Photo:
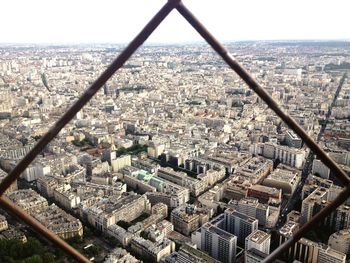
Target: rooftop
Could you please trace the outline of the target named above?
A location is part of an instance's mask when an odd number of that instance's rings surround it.
[[[234,235],[216,226],[211,224],[212,223],[205,223],[202,227],[208,231],[216,234],[222,238],[228,240],[232,241],[234,240],[238,238]]]
[[[253,232],[248,236],[247,236],[246,240],[250,240],[254,242],[255,243],[260,244],[267,240],[271,238],[271,235],[265,232],[260,230],[257,230]]]

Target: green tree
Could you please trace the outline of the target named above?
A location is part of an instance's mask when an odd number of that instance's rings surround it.
[[[0,260],[2,261],[0,262],[9,263],[16,263],[19,261],[15,261],[12,257],[6,256]]]
[[[12,239],[14,240],[9,240],[8,245],[7,243],[7,248],[5,252],[5,255],[15,259],[20,259],[27,256],[25,252],[23,251],[23,247],[22,243],[18,240],[16,239]]]
[[[83,242],[83,240],[81,236],[76,235],[76,236],[66,239],[66,242],[71,245],[78,244],[82,244]]]
[[[42,257],[44,262],[47,263],[53,263],[55,262],[55,258],[54,254],[50,253],[51,252],[46,252]]]
[[[96,245],[94,245],[90,247],[85,250],[85,254],[86,253],[88,257],[93,257],[98,255],[101,251],[101,250],[100,246]]]
[[[17,239],[13,239],[9,240],[5,239],[0,240],[0,262],[3,263],[47,263],[51,263],[55,262],[54,257],[51,253],[50,254],[36,238],[29,237],[26,243],[23,243]]]
[[[42,256],[36,255],[34,255],[24,260],[24,263],[43,263],[43,261],[41,257]]]
[[[27,242],[23,244],[23,256],[27,257],[32,255],[35,254],[40,255],[44,253],[44,249],[42,245],[39,241],[35,239],[30,237]]]

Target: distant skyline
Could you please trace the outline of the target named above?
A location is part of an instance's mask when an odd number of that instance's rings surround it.
[[[100,43],[124,43],[129,42],[164,4],[167,0],[129,0],[125,1],[107,0],[73,0],[50,1],[38,0],[27,1],[23,0],[4,0],[1,4],[2,13],[0,17],[1,31],[0,43],[35,43],[58,44]],[[185,4],[214,35],[221,41],[262,40],[349,40],[350,36],[348,17],[348,10],[350,10],[350,1],[344,0],[325,1],[307,0],[282,1],[272,0],[263,1],[257,0],[236,1],[230,0],[211,1],[207,0],[183,0]],[[170,14],[152,35],[146,43],[177,43],[201,41],[201,38],[179,14],[175,9]]]

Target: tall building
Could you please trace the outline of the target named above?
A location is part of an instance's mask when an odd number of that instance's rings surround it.
[[[264,258],[268,256],[268,254],[266,254],[254,248],[252,248],[250,249],[245,251],[245,263],[260,263]]]
[[[330,263],[328,262],[337,263],[345,263],[346,261],[346,255],[343,253],[335,250],[325,245],[320,246],[319,244],[318,251],[317,262],[320,263]]]
[[[339,231],[343,229],[346,229],[350,227],[350,207],[346,205],[342,204],[332,211],[331,214],[324,218],[321,224],[326,227],[332,230],[333,231]],[[326,207],[329,203],[330,202],[323,201],[320,203],[316,203],[314,207],[314,214],[318,213],[318,212]]]
[[[252,154],[261,155],[267,158],[272,159],[276,159],[280,160],[281,163],[300,169],[302,168],[305,160],[306,155],[306,151],[301,149],[293,148],[287,146],[279,145],[271,143],[258,143],[250,146],[250,151]]]
[[[246,251],[250,249],[254,248],[266,254],[269,254],[270,250],[270,247],[271,235],[267,233],[260,230],[256,230],[248,236],[246,237],[245,242],[245,249]]]
[[[270,160],[266,159],[262,157],[253,157],[252,159],[240,166],[235,170],[235,174],[247,178],[252,184],[256,184],[262,182],[262,181],[273,169],[273,162]]]
[[[338,251],[348,255],[350,254],[350,229],[344,229],[334,233],[329,237],[328,244],[331,248]]]
[[[307,179],[302,190],[302,194],[301,198],[304,199],[308,196],[315,190],[318,188],[321,188],[330,189],[334,187],[333,181],[326,179],[313,175],[310,174]]]
[[[230,205],[239,212],[248,216],[258,219],[258,224],[261,226],[265,226],[267,222],[268,216],[269,216],[270,206],[260,203],[258,199],[254,198],[244,198],[238,201],[232,200],[229,202],[229,206]]]
[[[283,259],[294,260],[299,260],[300,262],[311,263],[324,263],[328,262],[337,263],[345,263],[346,256],[344,253],[337,251],[326,245],[321,243],[317,243],[312,241],[305,238],[301,238],[282,255]],[[279,243],[280,245],[292,237],[294,233],[298,230],[299,224],[292,221],[288,221],[279,231]]]
[[[312,173],[321,177],[325,179],[329,179],[330,174],[330,170],[322,161],[318,159],[314,159],[313,162],[312,169]]]
[[[324,208],[332,199],[330,198],[334,195],[331,194],[333,188],[328,189],[321,187],[314,190],[308,197],[303,200],[302,205],[300,223],[304,224],[310,220],[313,216]],[[329,215],[324,218],[320,224],[326,227],[331,229],[333,231],[338,231],[350,227],[350,208],[348,205],[342,204],[331,212]]]
[[[292,221],[298,223],[300,222],[300,212],[298,211],[293,210],[287,214],[287,218],[286,221]]]
[[[225,210],[224,215],[225,227],[226,231],[233,234],[237,236],[238,241],[240,244],[244,244],[245,242],[246,237],[256,230],[258,229],[258,220],[252,217],[246,215],[235,210],[231,208],[229,208]]]
[[[303,261],[308,259],[309,260],[304,262],[309,263],[311,263],[312,262],[313,254],[310,248],[312,248],[313,243],[312,241],[308,242],[309,240],[302,238],[297,242],[282,255],[285,258],[295,259],[302,260],[302,263]],[[294,234],[299,228],[299,223],[293,222],[294,221],[289,221],[279,230],[278,234],[279,244],[280,245],[285,242],[294,235]],[[301,254],[300,251],[304,251]]]
[[[187,236],[189,236],[191,232],[195,231],[199,227],[204,223],[208,222],[209,220],[209,212],[207,209],[201,208],[197,208],[196,206],[187,204],[178,207],[174,209],[171,213],[171,222],[173,223],[174,227],[175,230]]]
[[[161,263],[219,263],[221,262],[217,260],[205,253],[186,244],[183,244],[178,252],[174,252],[168,256],[162,259]]]
[[[299,240],[282,255],[283,259],[298,260],[302,262],[309,263],[317,262],[317,251],[315,251],[316,243],[304,238],[302,238]],[[299,224],[292,221],[288,221],[279,231],[279,245],[285,242],[292,237],[295,232],[299,229]]]
[[[201,246],[202,250],[206,251],[210,256],[224,263],[231,263],[235,262],[236,251],[237,245],[237,237],[234,235],[225,231],[225,230],[221,229],[216,226],[209,223],[207,223],[202,226],[201,231]]]
[[[295,171],[289,171],[291,170],[277,168],[266,177],[263,181],[263,185],[279,189],[283,190],[282,191],[283,195],[292,195],[300,181],[301,178],[299,172]]]
[[[316,202],[320,202],[320,203],[327,200],[327,196],[328,192],[325,188],[318,188],[313,192],[306,198],[302,201],[301,216],[300,220],[301,224],[304,224],[310,220],[314,214],[314,207]]]
[[[312,241],[305,238],[302,238],[297,242],[289,249],[289,253],[290,254],[285,257],[287,258],[295,260],[299,260],[300,262],[311,263],[318,263],[318,244]]]
[[[111,160],[111,164],[113,172],[114,171],[118,171],[124,167],[126,166],[130,166],[131,164],[131,156],[129,155],[125,155]]]
[[[287,145],[291,147],[300,148],[301,148],[303,143],[301,139],[294,131],[288,130],[286,134],[285,140]]]
[[[155,158],[158,158],[165,150],[165,143],[161,142],[150,141],[147,150],[148,156]]]

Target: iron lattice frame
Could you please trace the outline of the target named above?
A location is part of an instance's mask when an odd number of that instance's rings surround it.
[[[242,65],[232,57],[228,51],[200,22],[180,0],[169,0],[156,14],[101,75],[63,115],[36,144],[32,149],[14,168],[0,184],[0,205],[7,210],[35,229],[38,233],[42,235],[80,262],[90,262],[89,260],[44,226],[3,195],[6,190],[20,175],[43,149],[94,95],[108,80],[131,56],[136,51],[173,9],[177,10],[221,57],[233,71],[235,71],[248,86],[300,137],[319,159],[331,169],[344,185],[344,189],[337,197],[334,201],[330,203],[297,231],[292,237],[282,244],[263,260],[263,262],[273,262],[281,253],[285,251],[301,238],[307,232],[312,229],[314,225],[322,220],[346,200],[350,195],[350,179],[346,174],[317,144],[297,123],[293,118],[283,111],[265,89],[259,85],[257,81],[252,77]]]

